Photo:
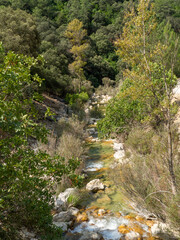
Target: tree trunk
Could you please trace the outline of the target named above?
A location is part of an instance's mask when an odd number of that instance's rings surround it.
[[[168,113],[167,125],[168,141],[168,161],[169,171],[171,179],[171,184],[172,192],[175,196],[176,192],[176,178],[174,172],[173,155],[172,138],[171,125],[171,121],[170,110],[168,107],[168,111],[167,115]]]

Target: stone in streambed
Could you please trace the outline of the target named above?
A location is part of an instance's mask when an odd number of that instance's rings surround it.
[[[81,212],[83,213],[79,213],[77,216],[76,220],[78,223],[81,222],[88,221],[88,217],[86,212]]]
[[[54,215],[53,217],[53,221],[58,222],[69,222],[69,221],[74,219],[74,215],[75,217],[78,213],[79,211],[80,210],[74,207],[72,207],[70,208],[66,211],[61,211],[61,212]]]
[[[139,233],[135,232],[130,232],[126,234],[125,239],[126,240],[137,240],[141,239],[141,235]]]
[[[129,226],[123,225],[122,225],[118,227],[118,231],[122,234],[126,234],[130,232],[132,230],[127,227]]]
[[[91,181],[86,185],[86,190],[94,192],[96,192],[100,190],[104,190],[105,189],[105,185],[99,180],[101,179],[95,179]]]
[[[81,236],[79,240],[103,240],[103,238],[101,234],[95,232],[91,232],[85,231],[83,232],[83,236]]]

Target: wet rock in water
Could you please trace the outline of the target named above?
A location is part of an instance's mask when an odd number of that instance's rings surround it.
[[[104,190],[105,189],[105,185],[99,180],[101,179],[95,179],[91,181],[86,185],[86,190],[93,191],[91,192],[96,192],[100,190]]]
[[[105,209],[98,209],[97,215],[100,217],[104,216],[106,213]]]
[[[79,213],[77,216],[76,220],[77,222],[81,222],[88,221],[88,217],[86,212],[82,212],[84,213]]]
[[[141,239],[141,235],[139,233],[135,232],[130,232],[126,234],[125,239],[126,240],[137,240]]]
[[[56,209],[60,209],[64,210],[67,209],[68,203],[67,205],[67,201],[70,195],[78,194],[77,193],[77,189],[75,188],[69,188],[64,191],[65,192],[60,193],[55,201],[55,205]]]
[[[79,240],[103,240],[103,238],[101,234],[94,232],[85,231],[83,232],[83,236],[81,236]]]
[[[122,234],[126,234],[130,232],[131,228],[130,230],[127,225],[122,225],[118,227],[118,231]]]
[[[141,235],[145,234],[144,233],[144,230],[142,228],[139,224],[133,223],[134,224],[130,225],[132,231],[133,231],[140,234]]]

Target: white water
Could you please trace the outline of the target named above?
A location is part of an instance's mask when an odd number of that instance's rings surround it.
[[[101,162],[95,162],[91,161],[93,162],[88,162],[86,167],[86,171],[97,171],[97,170],[102,168],[103,167],[103,163]]]
[[[83,222],[79,225],[73,230],[70,232],[75,233],[81,233],[84,231],[89,231],[96,232],[102,234],[104,240],[118,240],[123,236],[122,234],[118,232],[118,227],[121,225],[129,225],[130,223],[130,221],[122,217],[118,217],[106,216],[100,218],[96,218],[92,216],[89,213],[89,219],[87,222]],[[144,230],[144,231],[148,232],[148,226],[141,224],[137,222]],[[146,233],[142,236],[145,237],[147,236]]]

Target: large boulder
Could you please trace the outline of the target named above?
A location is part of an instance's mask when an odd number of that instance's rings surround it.
[[[78,193],[76,188],[69,188],[64,191],[65,192],[60,193],[55,201],[55,205],[56,209],[60,209],[63,210],[67,209],[68,205],[68,199],[70,195],[76,195]]]
[[[94,192],[96,192],[100,190],[104,190],[105,189],[105,185],[99,180],[101,179],[95,179],[91,181],[86,185],[86,190]]]
[[[62,221],[67,222],[73,219],[75,215],[76,217],[79,211],[80,210],[74,207],[70,207],[72,208],[67,209],[67,211],[62,211],[58,213],[53,216],[53,220],[59,222],[57,221],[61,222]]]
[[[66,222],[70,221],[73,217],[71,213],[67,211],[63,211],[59,213],[58,213],[53,216],[53,221],[58,222]]]

